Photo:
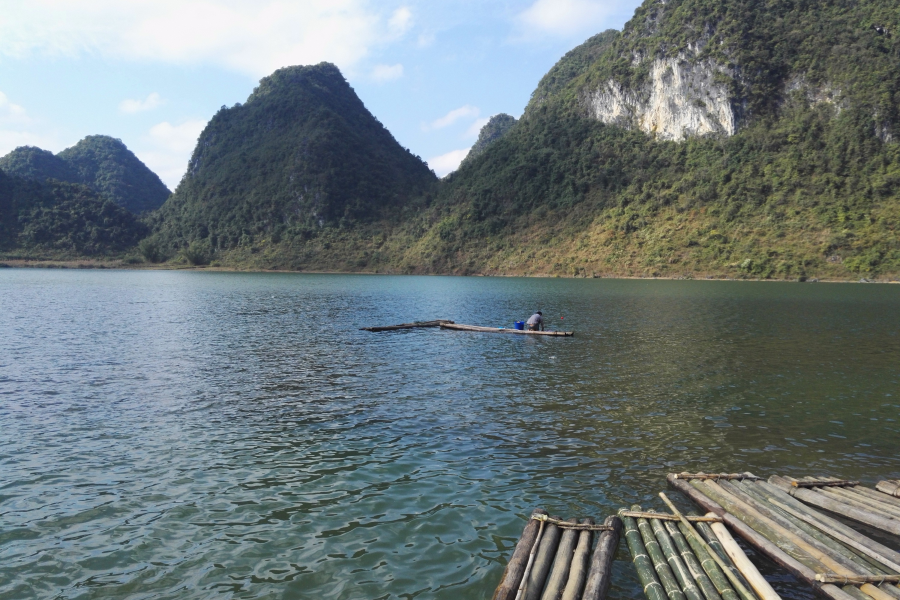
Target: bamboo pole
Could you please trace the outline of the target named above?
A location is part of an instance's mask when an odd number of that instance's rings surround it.
[[[676,516],[663,513],[640,511],[622,511],[620,516],[627,516],[635,518],[643,518],[677,522],[681,520]],[[722,521],[721,517],[715,516],[692,516],[684,516],[691,522],[705,522],[709,523]]]
[[[853,492],[857,493],[890,505],[895,507],[900,508],[900,497],[896,497],[888,495],[873,489],[862,486],[857,487],[852,489]]]
[[[567,580],[574,551],[578,536],[578,532],[573,529],[564,529],[559,542],[556,554],[548,577],[546,581],[544,590],[541,600],[557,600]],[[576,519],[571,519],[567,522],[574,524],[576,523]]]
[[[622,518],[626,541],[645,594],[648,600],[666,600],[667,596],[665,591],[656,575],[653,565],[643,541],[634,518],[625,516]],[[619,512],[620,516],[626,509],[622,509]]]
[[[824,492],[830,492],[833,497],[845,498],[850,503],[865,509],[882,513],[893,518],[900,518],[900,507],[896,507],[890,504],[869,498],[862,494],[856,494],[849,490],[839,488],[833,489],[829,489],[820,490]]]
[[[789,513],[783,511],[778,507],[768,501],[768,495],[755,484],[741,484],[737,486],[741,492],[752,498],[752,504],[762,512],[772,517],[777,517],[778,522],[788,527],[794,527],[800,530],[799,536],[819,549],[831,555],[836,560],[852,571],[868,574],[874,572],[872,565],[825,533]]]
[[[702,546],[706,547],[707,552],[719,566],[723,571],[730,581],[736,592],[743,600],[756,600],[755,596],[750,592],[738,576],[736,572],[727,564],[726,559],[714,552],[708,545],[697,533],[687,519],[682,519],[681,522],[693,538]],[[683,515],[662,491],[659,495],[663,500],[676,515],[683,517]]]
[[[655,519],[650,519],[649,523],[665,557],[683,592],[688,600],[703,600],[703,596],[686,565],[679,554],[673,540],[664,526],[662,521]]]
[[[433,321],[428,321],[408,323],[386,326],[364,327],[359,329],[366,331],[375,332],[395,330],[417,328],[439,327],[443,324],[453,324],[454,322],[450,320],[431,320]]]
[[[523,596],[525,600],[539,600],[550,568],[555,557],[562,531],[556,524],[548,522],[544,525],[545,529],[532,567],[526,581],[525,591]],[[559,520],[558,516],[552,519]]]
[[[592,542],[593,532],[589,530],[583,530],[579,532],[579,539],[573,556],[568,579],[562,594],[559,600],[578,600],[581,596],[586,580]],[[594,522],[592,518],[587,518],[581,521],[582,524],[593,524]]]
[[[729,583],[724,571],[720,567],[711,554],[714,550],[708,546],[704,547],[696,533],[689,530],[683,523],[679,523],[678,527],[700,562],[701,566],[704,570],[723,600],[738,600],[739,597]]]
[[[529,518],[527,523],[501,578],[501,582],[493,594],[493,600],[513,600],[523,576],[531,549],[538,534],[539,524],[536,520]],[[535,509],[532,514],[547,514],[541,509]]]
[[[844,585],[841,589],[855,600],[872,600],[871,598],[862,592],[854,586],[850,585]]]
[[[773,498],[769,501],[774,505],[804,521],[818,528],[835,539],[858,551],[881,564],[881,570],[885,572],[900,572],[900,565],[886,557],[870,549],[859,541],[860,533],[853,536],[846,535],[842,532],[829,527],[827,524],[809,515],[801,513]]]
[[[612,576],[612,566],[618,546],[623,526],[620,517],[610,516],[605,519],[604,524],[610,528],[601,533],[596,547],[594,551],[590,570],[588,574],[584,592],[581,600],[604,600],[610,587]]]
[[[788,554],[743,522],[729,513],[719,504],[699,490],[690,485],[685,481],[676,479],[671,475],[666,478],[670,486],[680,491],[693,501],[705,509],[723,518],[723,523],[736,532],[753,547],[787,570],[795,576],[813,587],[816,592],[833,600],[852,600],[852,597],[833,584],[824,584],[815,581],[815,572],[811,569]]]
[[[779,596],[741,549],[723,524],[712,524],[711,528],[725,549],[732,561],[760,598],[764,600],[780,600]]]
[[[817,528],[821,524],[829,535],[841,534],[842,538],[835,538],[841,540],[848,539],[852,540],[856,548],[877,562],[888,568],[885,570],[900,572],[900,569],[894,569],[894,565],[900,566],[900,553],[871,539],[837,520],[817,511],[787,494],[779,487],[770,483],[765,483],[766,489],[772,493],[773,497],[779,498],[782,503],[816,521]],[[780,478],[773,477],[772,479],[780,480]]]
[[[793,488],[788,482],[785,486],[785,480],[772,477],[769,482],[787,491],[796,498],[805,502],[882,530],[900,536],[900,521],[888,518],[871,511],[864,510],[830,498],[817,490]]]
[[[747,473],[741,474],[735,473],[729,474],[725,473],[721,474],[711,474],[701,473],[693,474],[685,472],[673,475],[674,479],[681,479],[690,480],[694,479],[701,480],[705,480],[709,479],[714,480],[737,480],[750,479],[750,480],[761,479],[754,475]]]
[[[856,486],[860,484],[860,481],[842,480],[835,478],[816,479],[814,478],[805,478],[805,479],[792,482],[792,487],[801,487],[805,488],[818,487],[831,487]]]
[[[665,590],[669,600],[687,600],[677,581],[663,554],[659,544],[654,535],[648,520],[640,517],[637,521],[637,525],[648,553],[652,562],[657,575]],[[640,510],[640,507],[632,507],[632,510]]]
[[[897,600],[900,600],[900,588],[895,584],[886,583],[879,585],[879,589],[890,595]]]
[[[857,574],[848,570],[799,538],[795,533],[773,521],[746,503],[735,497],[713,482],[695,482],[694,486],[706,492],[714,499],[725,507],[732,514],[745,522],[772,542],[799,561],[817,572],[831,571],[842,574],[851,575]],[[825,558],[824,562],[820,557]]]
[[[441,329],[449,329],[463,331],[498,333],[503,333],[525,335],[553,336],[562,337],[571,337],[575,334],[573,332],[555,331],[533,331],[502,328],[488,327],[458,324],[446,323],[440,325]]]
[[[896,497],[900,498],[900,480],[884,480],[878,482],[876,485],[876,490],[893,497]]]
[[[892,596],[875,586],[870,583],[865,583],[858,588],[864,593],[870,596],[876,600],[894,600]]]
[[[822,582],[848,584],[881,583],[887,582],[892,583],[900,582],[900,575],[877,575],[869,576],[843,577],[836,574],[827,573],[816,575],[816,580]]]
[[[721,596],[713,583],[705,571],[699,559],[688,543],[685,536],[679,529],[680,523],[666,522],[665,526],[668,533],[675,545],[684,563],[697,586],[701,591],[706,600],[722,600]]]
[[[535,557],[539,547],[546,524],[545,521],[540,521],[538,533],[530,551],[528,559],[524,573],[516,594],[515,600],[521,600],[526,588],[534,562]]]

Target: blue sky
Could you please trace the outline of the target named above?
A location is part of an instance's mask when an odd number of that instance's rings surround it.
[[[455,168],[477,136],[478,129],[491,115],[503,112],[519,117],[541,76],[567,51],[605,28],[621,28],[640,3],[636,0],[447,0],[441,1],[285,0],[0,0],[0,156],[21,145],[33,145],[57,152],[94,133],[120,138],[173,189],[178,184],[200,131],[219,107],[245,101],[260,78],[283,66],[329,61],[337,64],[370,111],[393,133],[399,142],[427,160],[440,176]]]

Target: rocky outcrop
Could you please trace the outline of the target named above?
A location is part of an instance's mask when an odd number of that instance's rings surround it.
[[[733,109],[727,88],[716,77],[728,74],[726,69],[708,60],[693,60],[681,53],[678,57],[654,59],[646,83],[638,89],[631,90],[611,79],[597,88],[585,90],[582,94],[582,102],[589,115],[605,123],[637,128],[661,140],[681,141],[688,137],[714,134],[733,135],[738,128],[738,119]]]

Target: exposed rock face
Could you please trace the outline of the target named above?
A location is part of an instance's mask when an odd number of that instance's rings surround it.
[[[682,54],[674,58],[658,59],[653,61],[647,83],[638,90],[628,90],[612,79],[596,89],[583,92],[582,101],[591,116],[604,122],[627,127],[635,127],[662,140],[681,141],[688,137],[715,134],[734,135],[738,122],[725,86],[715,81],[717,73],[728,74],[725,69],[711,61],[692,61]]]

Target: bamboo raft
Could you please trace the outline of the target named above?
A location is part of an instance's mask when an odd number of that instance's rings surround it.
[[[592,518],[563,520],[558,517],[550,517],[544,510],[536,509],[526,525],[493,596],[493,600],[603,600],[611,583],[611,566],[617,549],[623,523],[618,517],[610,516],[600,525],[596,525]],[[596,545],[592,550],[594,532],[599,533]]]
[[[527,335],[570,337],[574,336],[574,332],[558,331],[533,331],[504,328],[487,327],[470,325],[466,325],[450,323],[445,323],[440,325],[441,329],[447,329],[463,331],[494,333],[503,333]]]
[[[418,321],[409,323],[394,325],[384,326],[366,327],[360,328],[360,330],[374,332],[398,330],[416,328],[420,328],[439,327],[446,324],[453,324],[453,320],[433,320],[429,321]]]
[[[668,483],[700,506],[721,518],[723,523],[757,550],[812,587],[818,594],[836,600],[900,600],[900,553],[808,505],[824,509],[883,532],[898,535],[900,520],[900,498],[894,495],[898,486],[893,482],[881,482],[875,490],[861,486],[858,482],[830,477],[794,479],[776,476],[764,480],[749,473],[725,476],[702,474],[669,474]]]

